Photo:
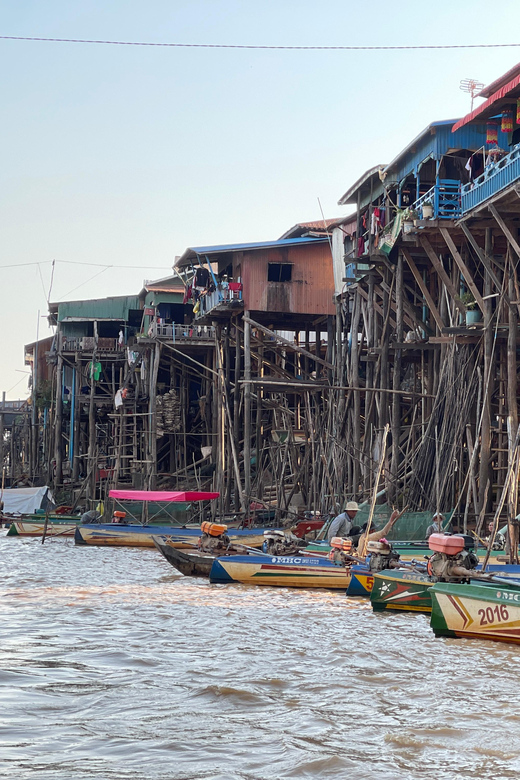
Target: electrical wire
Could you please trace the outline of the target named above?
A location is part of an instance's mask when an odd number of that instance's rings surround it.
[[[184,43],[104,40],[100,39],[80,39],[15,36],[5,36],[0,36],[0,40],[71,43],[128,46],[139,46],[177,48],[239,49],[270,50],[313,50],[336,51],[365,51],[388,50],[474,49],[491,48],[506,48],[519,47],[520,43],[464,44],[402,45],[361,45],[357,46],[349,45],[325,46],[313,45],[275,45],[241,44]]]
[[[65,294],[64,295],[63,297],[66,297],[75,291],[103,273],[109,268],[105,268],[104,267],[101,271],[95,274],[91,277],[82,283]]]
[[[150,270],[171,270],[171,266],[150,266],[146,265],[138,266],[105,264],[77,261],[54,260],[52,261],[38,261],[26,263],[4,265],[0,266],[0,270],[11,268],[19,268],[29,266],[38,266],[50,263],[55,263],[90,266],[95,267],[100,267],[106,269],[114,268],[119,269],[131,269],[143,271]]]

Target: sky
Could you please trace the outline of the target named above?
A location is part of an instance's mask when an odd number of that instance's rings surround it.
[[[3,157],[0,166],[0,387],[10,399],[27,397],[27,378],[23,345],[51,334],[46,318],[47,302],[139,293],[144,280],[168,276],[175,258],[189,246],[274,239],[296,223],[320,218],[320,206],[328,218],[349,212],[336,202],[367,168],[388,162],[432,121],[462,117],[470,110],[470,97],[459,89],[460,79],[473,78],[488,84],[520,60],[520,48],[381,51],[306,51],[167,48],[0,40]],[[0,0],[0,35],[154,42],[284,45],[408,45],[514,43],[520,15],[518,0],[503,0],[498,14],[487,0],[438,0],[434,3],[333,0],[261,0],[149,0],[145,3],[119,0]]]

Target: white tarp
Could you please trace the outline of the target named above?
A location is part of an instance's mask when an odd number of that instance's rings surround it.
[[[29,514],[33,513],[38,509],[45,508],[45,502],[42,508],[42,504],[47,494],[50,501],[52,501],[52,493],[46,485],[41,487],[4,489],[3,494],[4,514]]]

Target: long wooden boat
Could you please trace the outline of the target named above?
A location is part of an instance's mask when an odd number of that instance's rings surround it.
[[[515,643],[520,644],[520,587],[502,583],[490,585],[472,583],[468,584],[436,583],[430,590],[432,605],[431,620],[430,624],[436,636],[476,638]]]
[[[201,535],[200,525],[189,527],[125,525],[110,524],[92,524],[78,525],[75,534],[75,543],[81,545],[143,547],[154,548],[153,536],[161,537],[168,540],[172,547],[179,549],[192,549],[199,539]],[[232,543],[240,543],[257,548],[261,547],[264,541],[263,528],[243,529],[236,529],[228,528],[227,534]]]
[[[45,516],[39,515],[34,515],[12,520],[6,535],[10,537],[42,537],[45,526]],[[55,515],[57,516],[49,516],[47,527],[46,536],[53,537],[73,537],[79,520],[77,516],[72,517]]]
[[[267,555],[258,556],[252,554],[246,555],[220,557],[215,560],[210,571],[210,583],[224,583],[237,582],[245,584],[287,587],[308,588],[347,589],[350,579],[350,573],[343,565],[339,565],[320,557],[312,557],[301,555],[293,555],[272,557]]]
[[[152,540],[155,546],[167,561],[176,569],[185,576],[198,576],[209,577],[210,571],[213,563],[215,559],[215,555],[205,554],[197,550],[193,550],[189,552],[175,548],[171,543],[153,535]]]
[[[371,605],[374,611],[392,610],[399,611],[411,611],[427,613],[432,612],[431,589],[436,583],[429,575],[407,570],[393,569],[373,574],[372,588],[370,594]],[[510,580],[513,585],[516,581],[520,581],[520,566],[506,564],[502,565],[492,564],[487,567],[487,571],[505,579]],[[479,569],[476,568],[474,575],[478,576]],[[474,579],[470,582],[478,582]]]

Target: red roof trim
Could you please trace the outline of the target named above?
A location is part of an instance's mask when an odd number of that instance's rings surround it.
[[[456,123],[452,128],[452,132],[454,132],[475,119],[496,102],[502,99],[516,87],[520,85],[520,75],[518,75],[496,92],[487,100],[481,105]]]

